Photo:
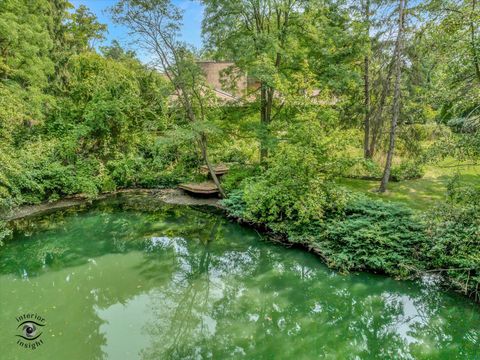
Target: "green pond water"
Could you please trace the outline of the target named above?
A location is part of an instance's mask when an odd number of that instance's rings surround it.
[[[103,200],[94,204],[21,221],[13,239],[0,248],[0,359],[126,359],[399,359],[480,359],[480,307],[457,294],[441,291],[433,279],[418,282],[400,281],[366,273],[342,275],[326,268],[317,257],[300,250],[285,248],[265,241],[254,231],[230,222],[218,214],[201,209],[166,205],[140,195]],[[21,347],[17,342],[22,330],[18,317],[26,313],[35,313],[43,318],[34,333],[42,343],[34,350]]]

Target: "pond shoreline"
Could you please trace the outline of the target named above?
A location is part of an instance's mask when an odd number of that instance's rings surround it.
[[[307,243],[301,243],[291,242],[286,235],[274,232],[264,224],[251,222],[239,217],[232,216],[226,212],[224,207],[220,203],[221,198],[207,197],[195,197],[190,195],[181,189],[173,188],[128,188],[106,193],[102,193],[93,198],[83,194],[78,194],[65,197],[56,201],[50,202],[46,201],[39,204],[19,206],[11,210],[12,211],[3,218],[4,221],[9,222],[65,209],[84,204],[88,204],[94,201],[100,200],[122,194],[145,194],[150,195],[167,204],[186,206],[206,206],[215,208],[221,211],[226,218],[243,226],[254,229],[262,238],[268,237],[268,241],[276,243],[289,248],[297,248],[311,253],[317,256],[328,266],[328,262],[320,250]]]
[[[271,229],[265,224],[252,222],[240,217],[233,216],[227,212],[220,202],[221,198],[195,197],[190,195],[183,190],[172,188],[159,188],[155,189],[137,188],[130,188],[107,193],[103,193],[93,198],[80,194],[63,198],[57,201],[51,202],[45,202],[35,205],[26,205],[15,208],[2,220],[9,222],[21,219],[44,214],[85,204],[89,204],[96,201],[123,194],[144,194],[152,196],[156,199],[166,204],[174,205],[200,207],[208,207],[220,211],[225,218],[241,225],[255,230],[262,239],[269,242],[276,243],[285,247],[299,249],[315,255],[328,267],[335,270],[335,268],[321,250],[310,243],[306,242],[291,242],[286,234],[276,232]],[[446,290],[451,290],[473,300],[474,304],[479,302],[451,285],[441,274],[431,273],[422,269],[416,269],[415,275],[407,278],[397,278],[382,272],[373,271],[366,269],[361,270],[353,270],[353,273],[357,271],[386,276],[397,280],[435,278],[437,283]]]
[[[56,201],[50,202],[46,201],[39,204],[29,205],[24,205],[14,208],[5,216],[2,219],[7,222],[38,215],[58,210],[65,209],[75,206],[84,204],[121,194],[130,194],[140,193],[149,194],[168,204],[177,205],[210,206],[223,209],[219,202],[220,198],[199,198],[193,197],[181,190],[172,188],[157,189],[135,188],[118,190],[113,192],[103,193],[93,198],[86,195],[80,194],[65,197]]]

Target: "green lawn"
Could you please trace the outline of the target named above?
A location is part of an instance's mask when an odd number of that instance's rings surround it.
[[[389,183],[387,193],[381,194],[376,192],[379,185],[379,181],[374,181],[354,179],[343,179],[338,182],[351,190],[362,192],[373,198],[379,198],[387,200],[403,202],[415,210],[424,210],[435,204],[438,201],[444,200],[446,196],[446,186],[450,178],[456,174],[460,175],[460,179],[463,183],[474,186],[480,186],[480,164],[474,164],[471,162],[460,163],[453,160],[446,160],[434,166],[427,166],[424,177],[420,179]]]

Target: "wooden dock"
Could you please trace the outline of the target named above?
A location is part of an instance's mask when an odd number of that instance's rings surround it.
[[[229,167],[227,165],[221,164],[217,164],[219,165],[214,166],[214,171],[217,176],[221,176],[225,174],[229,171]],[[200,167],[201,172],[204,174],[209,174],[208,166],[204,165]]]
[[[196,183],[184,183],[179,185],[178,187],[190,193],[204,195],[209,195],[218,194],[219,192],[218,188],[217,187],[213,181],[206,181],[208,182]]]

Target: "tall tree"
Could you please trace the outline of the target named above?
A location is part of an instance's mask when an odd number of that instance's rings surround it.
[[[370,29],[370,0],[365,0],[363,4],[364,10],[364,17],[365,29],[367,41],[367,48],[366,53],[364,59],[364,157],[367,159],[372,157],[372,154],[370,152],[370,120],[371,114],[370,91],[370,54],[371,50]]]
[[[363,126],[364,132],[363,151],[365,159],[370,159],[374,157],[381,135],[385,120],[384,109],[389,99],[392,74],[391,43],[388,33],[390,27],[388,25],[390,16],[388,9],[391,5],[391,0],[362,0],[359,7],[353,6],[355,13],[359,13],[360,22],[361,26],[358,30],[364,43],[364,54],[362,63],[363,93]]]
[[[398,13],[398,29],[394,53],[393,55],[395,67],[395,79],[393,99],[392,117],[389,138],[389,144],[384,171],[379,190],[379,192],[386,192],[387,187],[390,176],[392,161],[395,149],[396,131],[400,114],[401,90],[402,63],[405,20],[405,12],[406,0],[399,0]]]
[[[179,41],[179,33],[182,17],[180,10],[167,0],[146,0],[142,1],[130,0],[120,0],[111,10],[115,20],[129,27],[132,33],[140,39],[142,46],[154,56],[154,65],[163,71],[173,87],[178,101],[182,107],[188,120],[196,132],[195,138],[200,150],[203,160],[208,168],[210,174],[221,195],[225,198],[225,193],[220,183],[213,167],[209,159],[206,125],[208,118],[208,112],[211,107],[209,103],[208,88],[205,83],[203,72],[195,62],[195,58],[185,43]]]
[[[53,45],[50,56],[54,62],[55,66],[55,70],[54,77],[50,80],[51,92],[57,93],[62,91],[64,86],[68,81],[67,63],[71,57],[82,52],[93,50],[95,40],[103,40],[107,28],[105,24],[101,24],[95,15],[86,6],[82,5],[75,9],[71,3],[67,0],[50,0],[50,35],[53,41]]]
[[[106,25],[99,23],[97,18],[85,5],[80,5],[71,16],[71,22],[69,23],[70,33],[74,35],[71,41],[71,46],[75,47],[78,52],[92,49],[94,45],[93,42],[97,40],[102,40],[107,29]]]
[[[0,79],[5,80],[10,79],[18,82],[25,87],[32,86],[42,86],[46,85],[49,73],[51,73],[54,65],[49,57],[49,52],[52,46],[52,40],[49,35],[48,28],[49,21],[48,14],[48,2],[44,0],[35,1],[35,2],[23,0],[5,0],[0,2]]]
[[[441,117],[443,121],[458,117],[463,118],[480,105],[478,101],[480,92],[480,42],[478,34],[480,23],[480,8],[478,0],[429,0],[428,6],[430,20],[425,29],[427,45],[430,49],[434,49],[437,59],[432,77],[437,91],[432,94],[433,100],[441,110]],[[480,115],[480,107],[473,112]]]
[[[276,93],[285,71],[291,40],[292,31],[305,4],[305,0],[203,0],[205,7],[205,15],[203,23],[203,32],[209,44],[217,53],[217,57],[235,61],[236,65],[259,81],[258,95],[260,118],[260,161],[265,162],[269,151],[270,125],[276,114],[274,107]],[[281,104],[276,112],[281,111]]]

